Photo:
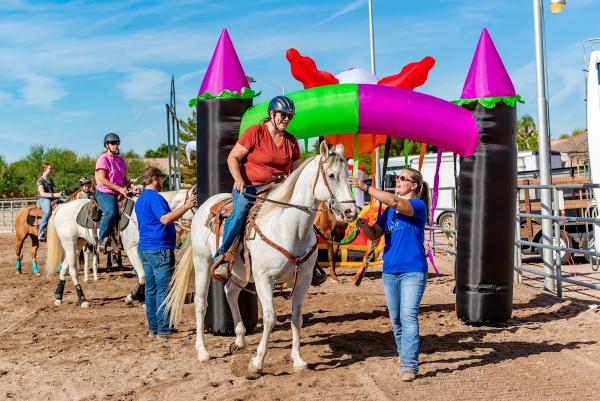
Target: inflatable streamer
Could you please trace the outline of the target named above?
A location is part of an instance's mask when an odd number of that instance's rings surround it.
[[[296,115],[286,130],[298,138],[309,138],[333,134],[366,133],[387,135],[431,144],[464,156],[473,155],[478,140],[477,127],[470,112],[453,104],[432,96],[412,91],[389,86],[362,84],[338,84],[317,87],[287,94],[294,102],[296,107]],[[255,124],[259,124],[267,113],[268,102],[264,102],[249,109],[242,118],[240,132]]]
[[[516,193],[517,189],[517,149],[515,137],[516,112],[515,105],[518,96],[488,33],[485,29],[482,34],[459,102],[472,112],[479,128],[479,143],[473,156],[461,160],[458,196],[456,276],[456,310],[458,318],[469,323],[503,323],[511,317],[512,307]]]

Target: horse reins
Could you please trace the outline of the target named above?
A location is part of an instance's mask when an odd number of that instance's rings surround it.
[[[255,221],[254,216],[249,216],[248,222],[255,231],[264,242],[279,252],[287,258],[288,262],[294,265],[294,280],[291,292],[288,296],[283,295],[286,300],[291,299],[296,288],[299,266],[307,260],[308,260],[318,247],[318,241],[310,248],[306,252],[303,256],[299,257],[294,256],[287,250],[271,240],[263,234]],[[326,204],[329,211],[333,212],[332,208],[335,202],[342,203],[355,203],[354,200],[337,201],[328,183],[324,168],[325,161],[321,158],[319,162],[319,171],[315,177],[312,190],[314,196],[314,192],[320,175],[329,193],[330,197]],[[318,211],[320,208],[309,207],[281,202],[262,197],[246,194],[256,199],[267,201],[285,206],[299,209],[308,213]]]

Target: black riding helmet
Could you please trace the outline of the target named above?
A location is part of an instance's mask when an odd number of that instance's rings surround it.
[[[287,113],[293,115],[295,114],[295,107],[293,101],[289,98],[285,96],[275,96],[270,102],[268,107],[268,111],[281,112]]]
[[[120,137],[116,134],[111,132],[111,133],[106,134],[104,137],[104,147],[106,147],[109,142],[120,142]]]

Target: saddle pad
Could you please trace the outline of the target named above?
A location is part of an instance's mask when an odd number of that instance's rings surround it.
[[[39,226],[43,213],[42,209],[36,206],[29,208],[29,210],[27,216],[26,221],[28,225],[34,227]]]
[[[77,216],[76,220],[77,224],[84,228],[90,229],[94,229],[98,227],[97,223],[93,218],[93,207],[94,202],[88,202],[82,207]]]
[[[125,198],[125,206],[123,207],[121,206],[119,210],[119,214],[118,218],[119,220],[119,230],[122,231],[127,227],[130,221],[130,220],[127,216],[131,216],[135,203],[135,202],[128,198]],[[126,215],[125,217],[124,215],[125,213]]]

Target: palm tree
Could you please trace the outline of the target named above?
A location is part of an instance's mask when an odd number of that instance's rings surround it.
[[[536,127],[535,122],[531,116],[527,115],[523,115],[516,123],[516,139],[518,150],[538,150],[538,133]]]

